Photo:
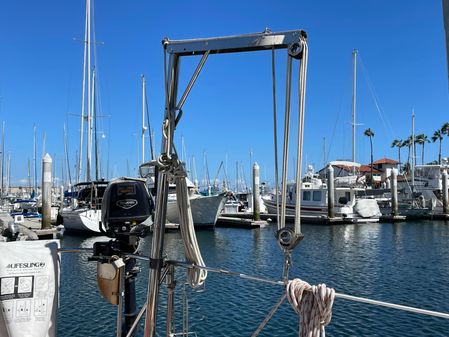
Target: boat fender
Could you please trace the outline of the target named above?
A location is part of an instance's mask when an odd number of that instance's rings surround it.
[[[120,274],[122,270],[121,268],[117,268],[114,262],[110,261],[105,263],[97,262],[97,282],[99,290],[102,296],[110,303],[114,305],[118,305],[119,303]]]

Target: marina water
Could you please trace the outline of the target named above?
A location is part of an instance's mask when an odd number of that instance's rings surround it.
[[[312,284],[324,283],[335,288],[337,292],[442,312],[449,312],[449,223],[434,221],[327,226],[301,225],[305,238],[294,251],[290,279],[298,277]],[[209,273],[204,287],[198,291],[183,285],[185,278],[183,270],[178,268],[176,272],[177,281],[176,332],[182,332],[181,300],[184,292],[189,302],[189,331],[196,332],[197,336],[250,336],[282,295],[283,287],[213,273]],[[99,295],[96,284],[96,263],[87,261],[89,254],[63,253],[62,258],[60,305],[58,320],[58,335],[75,337],[98,336],[114,336],[116,307],[109,304]],[[197,236],[206,265],[257,276],[279,280],[282,273],[283,256],[274,236],[276,224],[265,228],[251,230],[223,228],[198,231]],[[332,320],[326,331],[328,336],[449,336],[449,320],[415,314],[353,302],[337,298],[334,303]],[[298,336],[298,317],[285,301],[263,331],[260,336]],[[165,235],[165,249],[169,258],[184,260],[180,232],[172,232]],[[105,237],[83,237],[67,235],[62,242],[64,248],[82,247],[89,248],[96,241],[108,241]],[[147,263],[140,261],[141,272],[137,278],[138,308],[142,306],[146,298],[148,271]],[[159,311],[159,336],[165,336],[165,286],[161,292]],[[149,255],[151,236],[141,242],[142,255]],[[139,337],[143,334],[140,328]]]

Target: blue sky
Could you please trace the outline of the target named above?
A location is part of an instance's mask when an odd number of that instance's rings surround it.
[[[363,163],[369,162],[369,140],[362,133],[368,127],[374,131],[374,157],[397,157],[397,151],[389,147],[394,138],[405,139],[411,132],[411,110],[416,110],[416,132],[430,135],[449,119],[447,71],[441,1],[426,0],[402,1],[216,1],[115,1],[95,0],[96,39],[105,43],[97,46],[101,113],[110,117],[102,118],[99,124],[106,137],[101,142],[104,171],[109,157],[109,172],[116,176],[134,172],[138,162],[141,102],[140,74],[146,74],[151,124],[155,131],[158,152],[160,147],[160,132],[164,106],[162,38],[181,39],[241,34],[262,31],[266,26],[275,31],[302,29],[308,31],[309,57],[307,90],[304,160],[318,168],[323,165],[323,137],[326,139],[328,160],[351,158],[351,135],[352,49],[359,49],[358,92],[357,110],[359,126],[357,136],[357,160]],[[63,150],[63,123],[68,123],[71,166],[73,166],[78,145],[80,107],[83,51],[82,43],[73,38],[83,38],[85,5],[83,0],[45,1],[18,0],[0,2],[0,120],[6,124],[6,153],[12,153],[12,181],[16,183],[27,178],[27,161],[33,157],[33,125],[37,125],[38,143],[38,158],[41,158],[43,133],[47,134],[45,150],[56,159],[56,176],[61,177]],[[214,56],[209,58],[184,108],[184,114],[177,132],[178,150],[183,136],[188,157],[195,156],[199,179],[203,174],[203,152],[207,155],[210,176],[214,177],[220,162],[227,159],[228,175],[234,179],[236,162],[242,163],[247,174],[250,159],[260,162],[262,179],[273,180],[273,145],[270,52]],[[279,126],[283,124],[283,74],[285,70],[285,52],[278,51],[277,56]],[[198,60],[193,58],[182,62],[181,92]],[[427,144],[425,161],[437,159],[437,144]],[[443,140],[443,155],[449,155],[449,138]],[[381,114],[376,107],[372,92],[376,95]],[[294,114],[297,105],[292,104]]]

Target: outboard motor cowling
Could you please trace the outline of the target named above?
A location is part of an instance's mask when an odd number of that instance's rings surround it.
[[[102,202],[102,228],[108,236],[113,237],[123,234],[129,234],[134,227],[140,224],[150,217],[154,207],[146,186],[144,181],[139,179],[126,178],[122,178],[110,182],[105,190]]]

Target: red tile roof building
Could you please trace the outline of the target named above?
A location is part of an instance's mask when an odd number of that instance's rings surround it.
[[[391,159],[387,158],[383,158],[378,160],[377,160],[373,162],[373,165],[385,164],[394,165],[398,165],[399,163],[398,161]]]

